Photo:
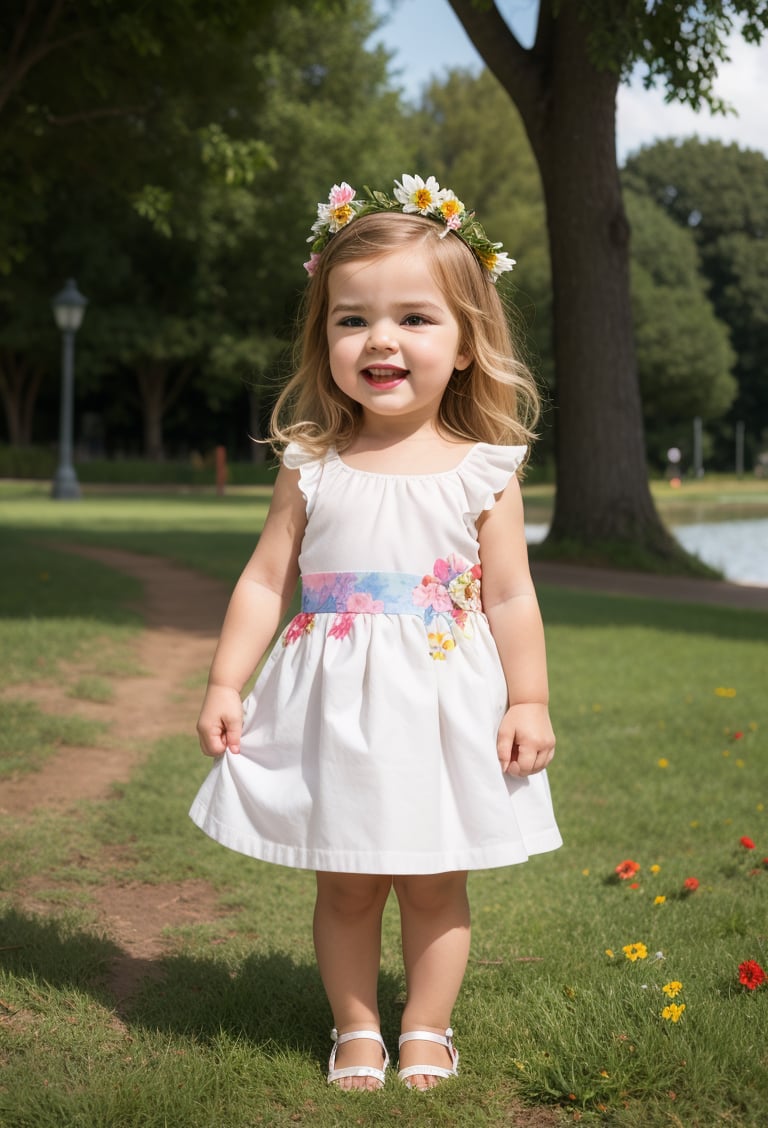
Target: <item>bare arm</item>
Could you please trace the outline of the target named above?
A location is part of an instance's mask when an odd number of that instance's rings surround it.
[[[269,512],[257,546],[234,588],[210,671],[207,689],[197,727],[202,751],[209,756],[221,755],[228,746],[232,752],[239,752],[242,723],[241,691],[263,656],[288,606],[298,579],[298,556],[306,522],[305,502],[298,488],[299,472],[282,468],[278,475]]]
[[[499,652],[508,690],[509,707],[499,728],[497,750],[502,770],[516,776],[525,776],[543,770],[553,757],[555,742],[548,710],[549,697],[543,625],[529,568],[525,538],[522,500],[518,480],[513,478],[493,509],[485,513],[478,524],[482,577],[483,605]]]

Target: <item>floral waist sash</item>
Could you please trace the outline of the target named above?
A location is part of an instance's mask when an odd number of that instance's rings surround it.
[[[427,630],[428,650],[434,659],[443,659],[455,647],[459,637],[472,638],[471,615],[482,612],[481,591],[481,568],[451,554],[448,558],[435,560],[433,574],[424,575],[394,572],[342,572],[306,574],[302,576],[302,611],[290,623],[283,635],[283,645],[287,646],[312,632],[317,615],[326,614],[334,616],[326,632],[329,638],[345,639],[353,628],[357,615],[414,615],[422,620]]]
[[[471,565],[454,557],[436,561],[435,574],[425,575],[395,572],[352,572],[310,573],[302,576],[302,612],[311,614],[330,613],[417,615],[429,623],[436,614],[445,614],[455,617],[455,612],[482,612],[480,565]]]

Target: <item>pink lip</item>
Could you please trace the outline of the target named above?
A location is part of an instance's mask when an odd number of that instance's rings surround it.
[[[362,371],[362,375],[368,385],[372,388],[380,390],[387,390],[396,387],[404,381],[408,374],[407,370],[396,368],[389,368],[383,365],[375,365],[370,367],[380,373],[389,373],[389,378],[382,379],[381,376],[374,377],[367,368]]]

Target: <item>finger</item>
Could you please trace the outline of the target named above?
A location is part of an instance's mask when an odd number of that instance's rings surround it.
[[[242,727],[241,723],[230,723],[223,735],[225,747],[233,754],[239,754],[241,750],[241,741]]]

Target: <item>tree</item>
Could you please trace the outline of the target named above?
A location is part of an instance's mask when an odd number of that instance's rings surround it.
[[[168,0],[160,5],[127,0],[117,6],[97,0],[7,0],[0,7],[0,197],[0,271],[5,272],[27,255],[26,227],[40,222],[63,171],[97,183],[127,199],[147,182],[148,169],[155,169],[159,150],[168,143],[169,135],[157,130],[157,123],[179,92],[206,91],[197,104],[214,120],[226,120],[237,129],[229,116],[233,66],[243,67],[238,48],[243,35],[261,24],[275,0],[230,0],[226,5],[212,5],[205,0]]]
[[[692,232],[679,226],[652,200],[628,189],[625,198],[632,227],[631,288],[638,365],[649,460],[664,467],[666,450],[672,445],[686,445],[683,436],[690,436],[692,419],[697,416],[706,421],[718,419],[728,410],[736,394],[737,384],[731,373],[735,361],[727,326],[717,318],[707,295],[707,284],[700,270],[699,256]]]
[[[479,214],[486,230],[518,261],[514,273],[505,275],[504,295],[513,305],[516,332],[525,334],[524,346],[542,384],[551,385],[553,373],[551,346],[551,287],[547,249],[546,220],[539,174],[520,116],[495,78],[485,69],[478,76],[463,70],[454,70],[443,80],[429,84],[410,128],[418,139],[415,167],[434,173],[441,184],[449,186]],[[496,167],[504,170],[503,175],[488,175],[488,152],[493,152]]]
[[[535,44],[525,49],[491,2],[449,0],[471,40],[520,111],[540,171],[546,205],[552,276],[557,408],[557,493],[549,543],[629,542],[656,555],[673,557],[678,551],[654,509],[647,481],[642,415],[633,342],[629,260],[630,229],[623,203],[616,156],[615,117],[617,86],[637,62],[646,64],[648,85],[662,79],[670,96],[692,104],[713,103],[712,85],[734,18],[744,17],[743,35],[757,42],[768,26],[768,14],[761,0],[703,0],[695,4],[647,4],[642,0],[540,0]]]
[[[760,153],[717,142],[702,142],[694,138],[682,142],[665,141],[646,148],[627,160],[625,183],[650,197],[697,245],[711,300],[719,318],[727,324],[736,357],[734,373],[739,389],[725,426],[719,432],[720,456],[732,464],[733,424],[740,419],[745,422],[748,451],[758,449],[762,433],[768,429],[768,197],[768,159]]]
[[[244,379],[252,386],[252,419],[240,423],[242,434],[257,433],[266,398],[274,393],[274,363],[284,350],[303,277],[303,248],[317,199],[324,197],[334,179],[356,175],[375,182],[401,162],[404,147],[398,136],[399,99],[386,85],[386,53],[363,48],[375,26],[368,0],[337,0],[332,4],[297,2],[246,20],[248,6],[234,5],[239,35],[234,39],[229,21],[205,23],[203,3],[188,35],[180,22],[178,43],[160,42],[161,67],[150,57],[147,74],[135,79],[148,98],[141,110],[91,122],[112,162],[100,161],[92,176],[83,177],[52,126],[46,127],[45,176],[34,213],[25,214],[24,237],[6,278],[0,280],[0,309],[14,325],[22,316],[21,294],[32,296],[49,320],[49,284],[40,278],[42,263],[54,274],[68,253],[74,254],[80,286],[93,300],[78,356],[78,371],[100,376],[110,388],[109,405],[135,387],[142,414],[145,451],[152,458],[162,458],[164,419],[193,381],[213,413],[242,393]],[[115,88],[97,53],[99,45],[109,54],[111,40],[98,20],[98,34],[75,36],[66,62],[79,74],[98,74],[114,105],[124,105],[121,69]],[[0,339],[0,392],[7,383],[19,404],[23,398],[17,373],[18,329]],[[169,4],[166,21],[183,9],[192,16],[193,0]],[[92,89],[74,82],[87,118]],[[91,151],[73,136],[76,160]],[[32,369],[27,365],[29,392],[35,391]]]

